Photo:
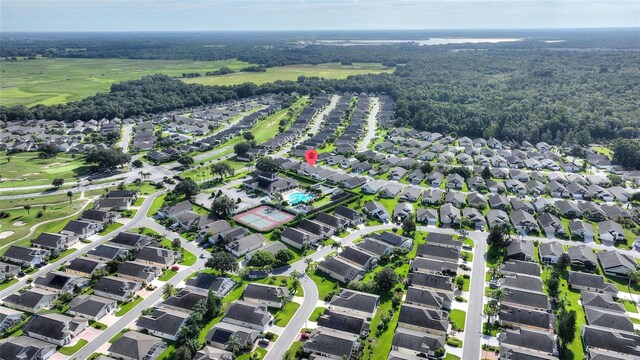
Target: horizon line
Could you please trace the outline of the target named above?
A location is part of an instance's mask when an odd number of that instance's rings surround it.
[[[34,31],[24,31],[18,30],[6,31],[0,30],[0,37],[4,34],[59,34],[63,33],[72,34],[86,34],[115,33],[235,33],[258,32],[271,32],[275,33],[290,32],[355,32],[376,31],[374,32],[395,31],[399,32],[406,31],[529,31],[552,30],[640,30],[640,24],[637,26],[611,26],[595,27],[591,26],[579,27],[551,27],[529,28],[424,28],[402,29],[392,29],[388,28],[382,29],[365,28],[357,29],[263,29],[245,29],[223,30],[123,30],[101,30],[95,31],[73,30],[58,30],[52,31],[48,30]]]

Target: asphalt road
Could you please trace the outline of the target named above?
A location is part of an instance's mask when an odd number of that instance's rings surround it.
[[[469,237],[473,240],[475,245],[472,266],[472,270],[470,284],[469,300],[465,324],[465,337],[463,343],[463,349],[464,359],[475,360],[480,359],[481,338],[483,318],[482,318],[484,307],[483,301],[484,297],[485,273],[486,249],[487,249],[486,238],[486,233],[470,232]]]
[[[318,290],[314,282],[305,275],[300,279],[300,283],[304,291],[304,299],[302,304],[295,314],[291,319],[281,335],[278,338],[264,358],[266,360],[280,360],[291,345],[302,328],[306,327],[306,323],[309,317],[315,309],[319,295]]]
[[[129,144],[130,144],[133,127],[133,124],[128,124],[124,126],[124,129],[120,143],[119,142],[120,147],[124,153],[127,153],[129,149]]]
[[[376,129],[376,120],[380,107],[379,99],[375,97],[372,98],[373,104],[371,108],[368,119],[368,127],[367,133],[365,137],[358,147],[358,150],[362,152],[367,150],[368,146],[373,139],[375,135]]]

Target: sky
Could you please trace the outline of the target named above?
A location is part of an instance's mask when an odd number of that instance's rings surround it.
[[[529,29],[554,28],[640,27],[640,0],[407,0],[0,0],[0,32],[11,32],[162,31],[212,31],[289,30],[450,29]]]

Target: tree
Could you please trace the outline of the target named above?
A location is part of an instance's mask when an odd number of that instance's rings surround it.
[[[640,169],[640,140],[636,139],[619,139],[614,142],[612,148],[613,152],[612,161],[615,164],[620,165],[626,168],[636,170]]]
[[[187,167],[193,165],[195,162],[193,158],[187,155],[183,155],[177,160],[182,166]]]
[[[424,174],[428,174],[432,172],[433,170],[433,165],[429,162],[424,161],[420,167],[420,169]]]
[[[342,249],[343,249],[344,245],[343,247],[342,243],[335,241],[333,241],[330,246],[331,248],[332,249],[338,251]]]
[[[403,235],[407,236],[411,236],[415,233],[416,229],[416,225],[411,217],[407,217],[403,222],[402,227]]]
[[[390,268],[386,267],[379,272],[375,274],[374,280],[377,288],[382,292],[386,292],[393,288],[397,284],[400,282],[400,277]]]
[[[481,173],[481,177],[484,179],[489,179],[493,176],[492,175],[490,168],[487,166],[485,166],[482,171]]]
[[[220,252],[213,253],[207,261],[205,265],[206,267],[220,271],[221,275],[223,275],[227,272],[234,271],[238,268],[238,264],[236,258],[232,254],[222,251],[218,251]]]
[[[571,265],[571,259],[568,253],[562,253],[556,265],[559,269],[565,269]]]
[[[210,169],[213,176],[219,176],[221,180],[222,178],[226,176],[233,176],[235,172],[233,168],[226,162],[217,162],[219,163],[212,164]]]
[[[185,346],[181,346],[176,349],[173,359],[178,360],[191,360],[193,359],[193,355],[190,350],[190,349]]]
[[[279,250],[275,255],[275,258],[279,264],[284,265],[288,264],[287,263],[295,258],[294,254],[288,249],[281,249],[283,250]]]
[[[200,190],[199,186],[190,178],[186,178],[178,183],[175,187],[173,191],[176,195],[185,195],[188,200],[198,194]]]
[[[262,268],[266,266],[272,266],[276,260],[275,255],[267,251],[256,251],[251,257],[251,258],[247,263],[247,265],[252,266],[258,267]]]
[[[310,270],[312,266],[314,260],[309,257],[305,257],[304,261],[306,266],[305,268],[305,272]]]
[[[68,191],[66,194],[69,199],[70,204],[71,204],[73,195],[73,192],[72,191]]]
[[[487,303],[484,307],[484,314],[487,315],[487,324],[491,324],[491,318],[496,316],[499,314],[500,308],[499,301],[496,299],[489,299]]]
[[[137,168],[140,168],[144,166],[142,165],[144,165],[142,161],[138,159],[132,161],[132,165]]]
[[[165,297],[169,297],[175,294],[177,291],[176,287],[172,284],[167,283],[167,284],[164,285],[163,290],[163,294]]]
[[[244,132],[243,135],[244,139],[248,141],[251,141],[255,139],[255,137],[252,133],[247,131],[248,132]]]
[[[494,246],[501,247],[505,245],[505,238],[503,234],[503,230],[498,226],[493,226],[495,227],[491,228],[490,232],[487,238],[487,242],[490,246]]]
[[[223,195],[218,197],[213,201],[212,206],[212,212],[216,215],[221,218],[225,218],[229,217],[231,213],[235,210],[237,206],[236,202],[227,196]]]
[[[50,143],[46,143],[42,145],[41,145],[39,149],[39,158],[44,159],[51,159],[56,157],[59,151],[58,147],[54,144]]]
[[[235,335],[231,335],[225,345],[226,350],[231,351],[234,355],[240,352],[241,346],[240,342],[238,340]]]
[[[22,207],[26,210],[27,210],[28,214],[30,214],[31,205],[29,204],[27,204]]]
[[[172,240],[172,248],[175,250],[177,250],[181,248],[181,242],[179,238],[176,238]]]
[[[222,299],[218,296],[211,290],[209,290],[207,296],[205,307],[206,309],[205,318],[209,321],[219,314],[222,306]]]
[[[102,168],[112,168],[119,167],[127,163],[131,160],[131,156],[122,152],[122,150],[118,148],[109,148],[105,149],[96,149],[88,151],[85,157],[85,162],[88,164],[95,164]]]
[[[555,299],[558,297],[559,293],[559,283],[560,285],[559,275],[556,271],[552,271],[551,276],[550,276],[545,280],[545,284],[547,288],[548,294],[551,299]]]
[[[241,156],[245,155],[251,148],[251,144],[248,142],[241,142],[234,145],[234,151],[236,155]]]
[[[566,349],[569,344],[573,342],[575,338],[576,322],[577,317],[575,311],[573,310],[568,311],[563,307],[559,313],[558,312],[556,327],[557,335],[560,340],[562,348]]]
[[[64,179],[62,178],[56,178],[52,180],[52,186],[53,186],[58,189],[59,188],[64,184]]]
[[[256,169],[263,171],[268,172],[274,173],[281,169],[281,167],[279,163],[274,159],[270,157],[260,157],[256,162]]]

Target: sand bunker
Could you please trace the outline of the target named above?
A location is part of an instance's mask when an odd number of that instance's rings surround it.
[[[17,221],[13,223],[13,226],[20,227],[26,225],[26,222],[22,221]]]
[[[37,175],[41,175],[42,173],[40,172],[36,172],[38,173],[29,173],[22,175],[25,177]]]
[[[9,237],[15,233],[12,231],[2,231],[4,232],[0,232],[0,239],[4,239]]]
[[[49,169],[47,168],[55,167],[63,165],[65,165],[65,163],[55,162],[44,166],[42,167],[45,169]]]

